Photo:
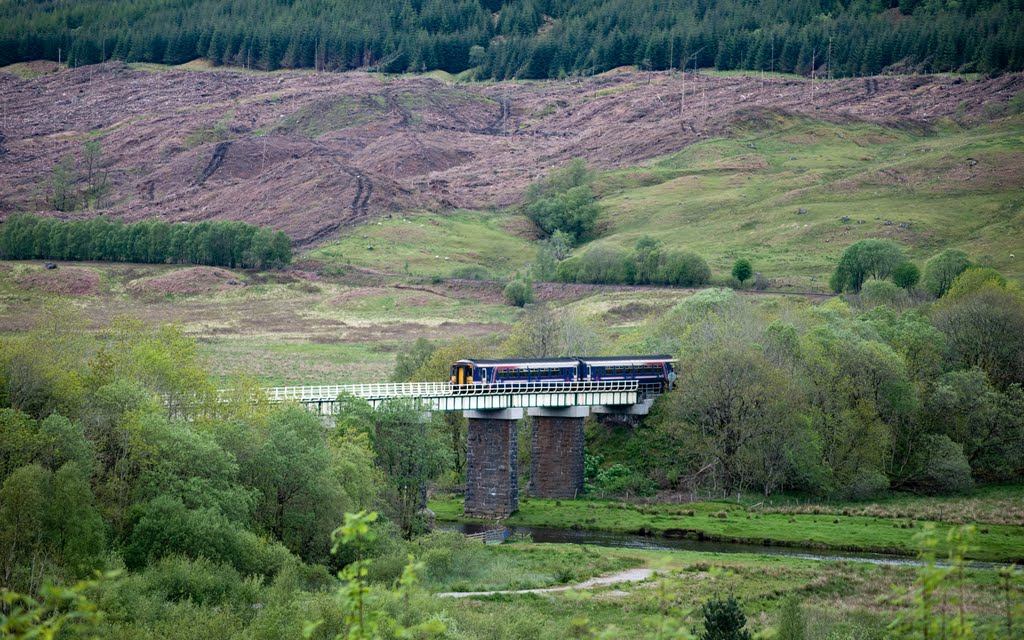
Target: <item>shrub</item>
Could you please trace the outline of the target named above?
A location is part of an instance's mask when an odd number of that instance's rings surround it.
[[[533,291],[531,283],[521,280],[513,280],[507,284],[504,290],[504,297],[507,302],[518,307],[522,307],[533,301]]]
[[[703,258],[696,254],[684,251],[668,252],[659,271],[658,282],[662,284],[689,287],[707,284],[711,279],[711,271],[709,266]]]
[[[239,573],[229,565],[213,562],[204,558],[191,559],[176,556],[165,558],[153,565],[143,575],[143,591],[158,594],[164,600],[175,602],[190,600],[198,605],[217,605],[222,603],[247,604],[255,601],[258,595],[258,589],[255,583],[243,580]]]
[[[752,640],[752,634],[744,628],[746,624],[746,617],[740,607],[738,600],[733,595],[723,599],[716,596],[700,607],[704,618],[704,632],[699,636],[700,640]]]
[[[936,297],[942,297],[952,285],[955,279],[972,264],[966,252],[955,249],[947,249],[932,257],[926,262],[921,281],[922,287]]]
[[[544,179],[531,185],[527,191],[525,199],[524,212],[546,235],[551,236],[558,232],[563,232],[569,236],[573,244],[589,239],[592,235],[599,211],[590,184],[592,176],[582,159],[575,159],[563,168],[553,171]]]
[[[949,437],[943,434],[927,434],[922,439],[913,460],[914,474],[911,484],[920,491],[930,494],[962,493],[973,488],[974,483],[972,478],[970,465],[964,453],[962,446],[953,442]]]
[[[909,296],[907,292],[891,282],[883,280],[872,280],[865,282],[860,293],[861,301],[865,306],[870,308],[884,305],[898,309],[909,304]]]
[[[905,262],[903,251],[894,243],[888,240],[866,239],[852,244],[845,250],[830,279],[829,285],[836,294],[848,291],[859,293],[864,282],[869,278],[887,279],[895,269]]]
[[[599,246],[591,249],[580,257],[575,281],[585,283],[623,284],[628,282],[627,271],[627,255],[622,249],[612,246]]]
[[[893,282],[898,286],[904,289],[910,289],[917,285],[920,279],[920,270],[913,262],[907,261],[897,267],[892,274]]]
[[[800,606],[800,602],[797,597],[791,596],[785,600],[781,611],[779,628],[777,638],[779,640],[803,640],[805,637],[805,625]]]

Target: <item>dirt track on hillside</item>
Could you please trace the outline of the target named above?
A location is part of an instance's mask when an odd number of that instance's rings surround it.
[[[0,72],[0,92],[6,103],[0,130],[0,217],[21,209],[47,212],[48,181],[53,165],[67,153],[80,158],[82,143],[93,135],[101,137],[112,190],[108,213],[132,220],[154,217],[174,221],[233,219],[273,226],[288,233],[300,246],[318,243],[360,222],[415,209],[486,208],[515,204],[528,183],[572,157],[583,157],[600,169],[628,166],[676,151],[699,140],[727,133],[738,122],[755,127],[766,109],[836,121],[861,120],[902,127],[926,127],[928,122],[957,113],[977,117],[986,102],[1005,102],[1024,88],[1022,74],[972,82],[942,76],[877,78],[877,85],[858,79],[817,82],[812,89],[808,81],[657,73],[613,73],[581,81],[455,85],[424,78],[386,78],[365,74],[251,74],[221,71],[140,72],[120,63],[108,63],[25,80]]]

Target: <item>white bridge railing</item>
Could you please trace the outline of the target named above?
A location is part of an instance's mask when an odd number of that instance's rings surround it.
[[[432,398],[453,397],[540,394],[634,392],[640,387],[637,380],[620,381],[578,382],[521,382],[457,385],[449,383],[422,382],[418,383],[395,383],[277,387],[266,389],[267,399],[274,403],[293,401],[304,402],[334,401],[342,393],[369,400]],[[231,392],[226,390],[220,393],[225,395]]]

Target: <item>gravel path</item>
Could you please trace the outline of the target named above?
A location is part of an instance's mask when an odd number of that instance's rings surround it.
[[[605,576],[596,577],[574,585],[567,585],[555,587],[518,590],[503,590],[468,592],[447,592],[435,594],[439,597],[451,597],[455,598],[486,595],[507,594],[549,593],[566,591],[578,589],[588,589],[629,582],[637,582],[645,580],[654,574],[654,570],[644,568],[626,570],[621,572]]]

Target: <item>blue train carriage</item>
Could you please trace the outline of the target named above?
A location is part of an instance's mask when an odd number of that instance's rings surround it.
[[[574,358],[549,358],[547,359],[520,359],[486,360],[462,359],[453,364],[451,368],[451,382],[456,385],[543,382],[568,382],[580,380],[580,361]]]
[[[656,393],[665,392],[673,388],[677,377],[673,367],[674,359],[671,355],[655,355],[653,356],[621,356],[580,358],[582,380],[599,381],[626,380],[638,380],[642,389]]]

